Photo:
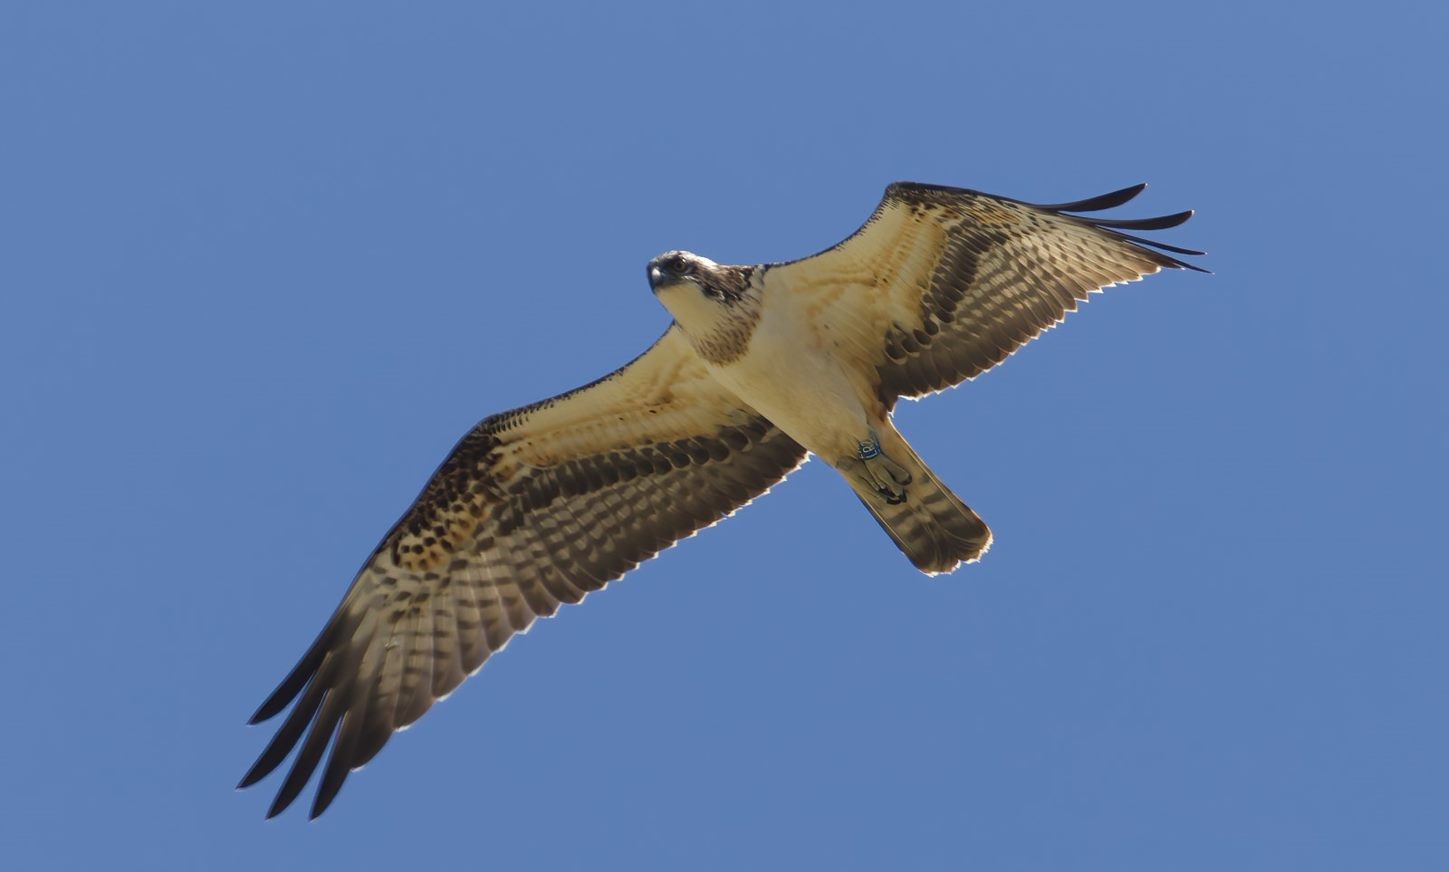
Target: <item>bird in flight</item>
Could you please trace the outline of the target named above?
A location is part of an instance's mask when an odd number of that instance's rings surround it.
[[[1145,184],[1069,204],[1037,205],[960,188],[896,182],[860,231],[824,252],[794,262],[726,266],[689,252],[671,250],[648,263],[648,284],[674,320],[657,343],[624,367],[580,389],[484,419],[455,446],[412,505],[367,559],[342,602],[300,661],[251,718],[254,725],[293,708],[239,786],[252,786],[301,746],[267,816],[275,816],[293,803],[330,748],[311,811],[314,818],[328,808],[347,777],[538,618],[583,599],[676,541],[726,517],[766,491],[814,454],[835,468],[897,547],[922,573],[943,573],[980,558],[992,543],[989,527],[935,476],[891,422],[895,402],[944,390],[987,371],[1075,309],[1090,293],[1169,268],[1203,269],[1172,256],[1203,254],[1127,233],[1177,227],[1191,212],[1128,221],[1084,216],[1126,204]]]

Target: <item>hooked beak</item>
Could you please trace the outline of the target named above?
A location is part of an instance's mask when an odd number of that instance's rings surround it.
[[[692,279],[675,275],[666,271],[655,265],[650,265],[648,272],[648,276],[651,289],[656,294],[661,290],[666,287],[688,283]]]

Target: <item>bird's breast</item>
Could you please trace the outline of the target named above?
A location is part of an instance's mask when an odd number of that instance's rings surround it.
[[[786,312],[774,312],[767,308],[744,354],[729,363],[712,368],[719,381],[806,448],[832,461],[855,444],[871,426],[861,387],[815,331]]]

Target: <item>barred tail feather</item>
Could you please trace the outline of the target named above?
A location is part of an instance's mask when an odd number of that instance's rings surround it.
[[[913,480],[906,486],[907,499],[900,504],[889,504],[862,475],[848,475],[848,480],[862,503],[900,549],[919,570],[931,575],[953,571],[962,563],[974,562],[987,552],[992,542],[992,532],[982,519],[943,484],[936,477],[898,436],[898,444],[885,449],[895,461],[910,471]]]

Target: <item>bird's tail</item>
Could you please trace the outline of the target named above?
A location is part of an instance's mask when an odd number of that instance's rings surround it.
[[[950,572],[963,562],[974,562],[987,552],[992,542],[991,531],[978,515],[937,479],[935,475],[894,429],[887,427],[888,432],[880,434],[883,453],[910,473],[911,479],[905,486],[905,501],[893,504],[876,490],[858,462],[847,462],[841,470],[861,501],[884,530],[918,569],[929,574]]]

